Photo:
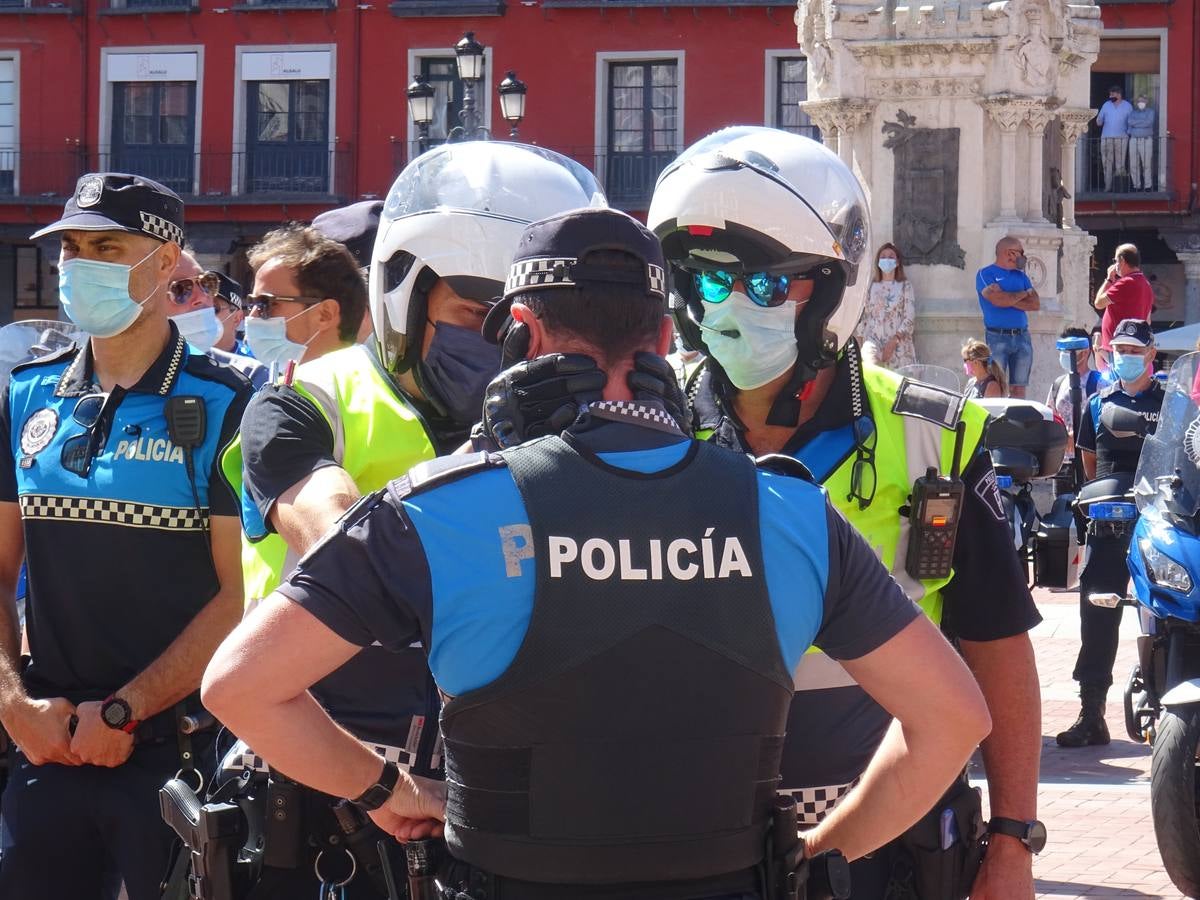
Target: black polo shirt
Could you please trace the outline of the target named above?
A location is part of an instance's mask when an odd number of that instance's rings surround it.
[[[237,516],[238,500],[220,472],[219,455],[235,434],[252,387],[243,376],[189,347],[171,323],[170,336],[160,355],[131,389],[116,388],[106,399],[97,424],[100,448],[85,478],[61,466],[63,444],[88,430],[73,416],[81,398],[97,392],[90,343],[16,367],[0,404],[0,502],[20,503],[28,571],[27,626],[32,662],[25,674],[26,687],[34,697],[63,696],[75,703],[105,698],[149,666],[220,589],[206,530],[209,516]],[[187,472],[186,455],[169,434],[164,408],[171,397],[187,395],[202,399],[207,420],[204,438],[192,452],[195,493]]]

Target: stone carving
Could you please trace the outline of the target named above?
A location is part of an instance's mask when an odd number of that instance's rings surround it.
[[[1052,77],[1056,70],[1054,53],[1043,29],[1040,10],[1035,7],[1025,10],[1027,25],[1025,33],[1019,40],[1015,54],[1016,61],[1024,83],[1039,92],[1052,88]]]
[[[969,97],[978,95],[981,91],[982,79],[940,78],[911,78],[907,79],[884,79],[870,81],[869,90],[872,97],[901,99],[910,98],[955,97]]]
[[[1041,258],[1036,256],[1027,256],[1026,274],[1035,289],[1039,289],[1043,287],[1046,279],[1047,272],[1045,264]]]
[[[950,265],[961,269],[965,268],[965,253],[957,241],[958,178],[960,130],[956,128],[924,128],[916,126],[916,118],[903,110],[898,110],[896,122],[885,122],[882,128],[885,137],[883,146],[894,153],[893,234],[908,263]]]

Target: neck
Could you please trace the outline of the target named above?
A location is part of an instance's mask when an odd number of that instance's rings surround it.
[[[777,429],[789,437],[798,427],[811,419],[827,395],[836,375],[836,366],[830,366],[819,371],[813,381],[812,391],[802,405],[800,415],[796,426],[767,426],[767,419],[778,395],[793,374],[792,368],[765,385],[754,389],[736,392],[733,399],[734,411],[747,430],[750,442],[756,451],[760,449],[756,444],[754,432],[760,432],[764,429]]]
[[[1136,380],[1129,382],[1121,381],[1122,389],[1127,393],[1132,395],[1140,393],[1150,385],[1153,379],[1153,375],[1150,369],[1149,368]]]
[[[109,338],[90,338],[94,365],[94,376],[104,390],[110,391],[117,385],[127,388],[137,383],[162,352],[171,336],[167,317],[159,315],[141,316],[128,330]]]
[[[231,336],[229,339],[220,341],[215,345],[215,348],[228,353],[233,353],[236,347],[236,336]]]
[[[300,363],[308,362],[330,353],[346,347],[350,344],[339,340],[336,330],[319,332],[306,347],[305,353]]]
[[[427,403],[426,399],[410,369],[396,375],[394,377],[395,382],[400,390],[407,398],[414,399],[421,403]]]
[[[885,281],[890,282],[895,280],[895,272],[881,272],[882,280]]]

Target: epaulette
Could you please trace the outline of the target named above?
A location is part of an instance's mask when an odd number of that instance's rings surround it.
[[[440,457],[420,463],[412,468],[406,475],[392,483],[392,490],[400,500],[454,481],[483,470],[502,467],[506,465],[504,458],[498,453],[478,452],[464,455],[453,455]]]
[[[968,400],[966,396],[956,391],[919,381],[915,381],[906,377],[901,380],[892,409],[892,413],[921,419],[948,430],[954,430],[961,419]]]
[[[798,459],[789,455],[778,453],[770,453],[754,459],[756,468],[785,476],[799,478],[815,484],[816,481],[808,467]]]
[[[55,351],[21,362],[12,368],[11,375],[15,375],[20,372],[34,367],[56,363],[64,360],[78,352],[80,348],[78,344],[73,343]]]

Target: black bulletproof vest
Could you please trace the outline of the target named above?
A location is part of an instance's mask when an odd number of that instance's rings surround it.
[[[442,716],[448,788],[446,839],[455,857],[479,868],[511,879],[564,884],[611,884],[701,879],[747,869],[761,861],[793,683],[781,655],[763,569],[754,465],[746,456],[695,442],[682,462],[653,475],[618,470],[555,436],[503,453],[529,516],[536,569],[535,600],[527,634],[510,668],[491,684],[446,702]]]

